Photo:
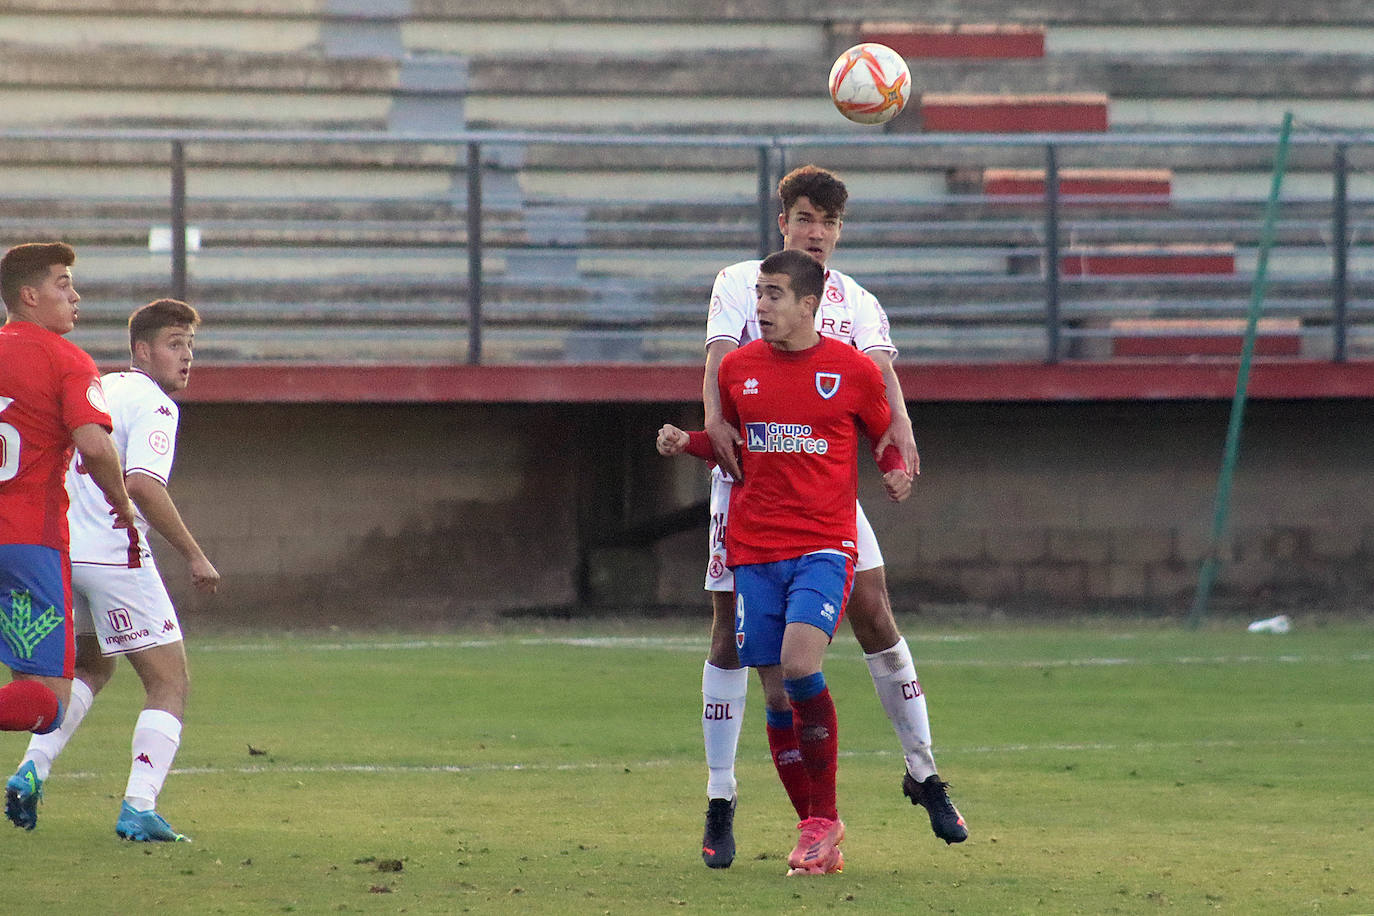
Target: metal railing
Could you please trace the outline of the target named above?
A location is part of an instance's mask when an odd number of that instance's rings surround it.
[[[509,264],[529,258],[601,257],[618,263],[599,272],[573,265],[593,303],[579,310],[576,288],[546,324],[555,333],[635,336],[645,315],[607,302],[607,288],[645,283],[644,258],[669,263],[691,248],[720,265],[743,255],[744,236],[760,256],[779,244],[773,188],[782,172],[799,161],[858,162],[851,212],[863,211],[861,230],[847,230],[843,254],[857,253],[864,267],[843,266],[881,294],[899,338],[940,342],[929,358],[975,359],[997,347],[1024,354],[1035,337],[1044,362],[1102,355],[1100,342],[1117,336],[1116,317],[1158,319],[1142,332],[1160,337],[1232,334],[1226,326],[1205,321],[1243,313],[1247,248],[1255,244],[1265,181],[1276,136],[1270,132],[1164,134],[677,136],[461,131],[443,135],[185,130],[0,130],[0,143],[54,147],[82,143],[97,149],[125,147],[112,158],[127,166],[140,161],[127,147],[148,148],[143,164],[166,161],[171,244],[165,294],[188,299],[197,283],[195,262],[214,250],[188,251],[187,230],[196,220],[290,229],[294,216],[273,217],[273,207],[324,201],[311,195],[193,194],[194,176],[214,163],[188,154],[211,145],[280,149],[283,160],[300,147],[449,149],[453,161],[436,167],[462,177],[442,202],[448,209],[438,218],[311,215],[317,230],[346,237],[350,225],[375,235],[429,228],[448,235],[426,247],[463,249],[465,269],[449,274],[450,293],[432,323],[465,329],[466,362],[488,361],[488,336],[505,333],[505,320],[488,297],[523,282]],[[1279,246],[1294,266],[1273,271],[1272,311],[1293,320],[1305,351],[1339,362],[1374,350],[1374,212],[1374,134],[1306,130],[1292,135],[1293,171],[1304,176],[1304,186],[1284,194]],[[698,162],[722,162],[704,199],[695,199],[688,180],[679,190],[654,194],[608,186],[602,195],[519,190],[527,173],[556,174],[560,154],[585,159],[598,150],[609,157],[601,172],[655,175],[690,150]],[[1158,167],[1216,182],[1224,194],[1177,188],[1168,196],[1062,193],[1061,176],[1067,167]],[[1230,274],[1125,275],[1064,268],[1126,251],[1144,257],[1173,254],[1181,242],[1229,245],[1236,266]],[[62,219],[14,216],[18,204],[80,210],[81,200],[11,191],[0,224],[13,237],[37,226],[100,238],[100,227],[146,220],[146,195],[138,214],[121,218],[116,193],[105,217],[72,213]],[[1045,192],[1000,198],[940,177],[957,173],[963,163],[974,170],[996,165],[1042,171]],[[531,215],[570,205],[578,211],[568,239],[541,242],[530,236]],[[677,334],[699,348],[702,308],[665,306],[655,332]],[[710,273],[653,299],[704,302]],[[291,251],[308,258],[317,246],[270,240],[243,244],[247,252]],[[753,195],[717,188],[724,177],[750,175]],[[515,298],[543,299],[537,270]],[[519,331],[529,336],[541,329],[533,308]],[[638,227],[666,239],[656,246],[635,240]],[[505,273],[494,281],[488,268],[494,257],[508,261]],[[265,176],[279,167],[268,152],[255,167]],[[389,248],[374,243],[367,264],[381,264]],[[547,152],[537,166],[521,160],[535,147]],[[380,196],[369,199],[379,212],[399,199]],[[231,216],[217,218],[207,204],[236,208]],[[544,281],[549,289],[567,287],[572,275]],[[1192,327],[1172,326],[1176,318],[1207,319]],[[384,174],[385,164],[358,171],[360,176]],[[907,189],[909,176],[924,176],[925,184]],[[1329,186],[1329,193],[1314,193],[1316,178]],[[411,195],[402,202],[421,206],[424,195]],[[493,192],[487,184],[496,178],[508,187]],[[961,259],[983,267],[950,268]],[[0,157],[0,178],[13,160]]]

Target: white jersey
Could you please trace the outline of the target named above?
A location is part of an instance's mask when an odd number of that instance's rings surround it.
[[[132,473],[143,473],[166,485],[171,473],[179,416],[179,408],[152,378],[140,371],[129,370],[105,375],[101,378],[113,423],[112,437],[126,476]],[[70,500],[68,516],[72,562],[129,567],[139,566],[152,557],[147,545],[149,524],[140,514],[136,514],[134,530],[113,529],[110,508],[99,488],[81,466],[78,457],[68,469],[66,485]]]
[[[823,293],[816,315],[816,328],[822,334],[850,344],[862,351],[884,350],[895,355],[897,351],[891,342],[889,321],[877,298],[848,276],[836,270],[828,269]],[[757,299],[756,288],[761,260],[748,260],[727,267],[719,273],[714,283],[707,322],[706,344],[725,339],[733,340],[741,346],[759,337],[756,308]]]

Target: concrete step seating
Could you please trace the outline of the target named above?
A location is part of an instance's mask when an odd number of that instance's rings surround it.
[[[1144,12],[1123,0],[1039,2],[1012,10],[991,0],[923,5],[920,24],[889,24],[890,5],[872,3],[801,10],[783,0],[729,9],[641,0],[618,4],[581,0],[550,14],[512,3],[438,0],[367,4],[337,0],[14,0],[0,15],[11,124],[447,131],[473,126],[676,132],[682,136],[748,132],[864,134],[835,115],[820,87],[833,55],[860,36],[910,44],[912,75],[924,95],[890,129],[938,128],[941,99],[995,98],[947,114],[963,130],[1159,130],[1196,94],[1366,104],[1374,89],[1349,79],[1372,62],[1356,44],[1335,55],[1314,48],[1161,50],[1146,43],[1152,22],[1271,28],[1297,14],[1273,0],[1238,9],[1180,0]],[[218,312],[221,345],[248,358],[286,358],[292,353],[448,353],[465,338],[464,149],[443,144],[264,144],[190,144],[190,221],[202,234],[191,268],[193,295]],[[754,250],[753,149],[665,149],[534,144],[486,153],[487,315],[498,358],[567,353],[619,358],[700,358],[700,304],[715,268]],[[851,145],[788,153],[790,165],[811,159],[840,167],[856,191],[843,251],[888,306],[909,354],[1033,352],[1043,300],[1035,257],[1041,237],[1034,151],[965,144],[915,151]],[[1268,148],[1179,149],[1114,147],[1065,154],[1061,190],[1066,259],[1064,304],[1076,319],[1116,307],[1124,317],[1163,317],[1180,302],[1209,318],[1234,314],[1246,295],[1233,250],[1230,274],[1163,274],[1186,263],[1178,253],[1148,270],[1140,258],[1164,238],[1251,246],[1259,227],[1252,202],[1204,203],[1178,191],[1222,179],[1262,187],[1273,152]],[[87,288],[91,331],[119,343],[118,315],[131,290],[161,295],[167,255],[147,250],[149,231],[165,224],[166,152],[114,141],[82,144],[0,139],[0,232],[60,232],[91,250],[81,267],[132,282]],[[1318,202],[1286,209],[1279,244],[1321,251],[1329,219]],[[1335,0],[1318,0],[1301,11],[1308,21],[1369,28],[1374,14]],[[1113,28],[1104,50],[1055,52],[1056,28]],[[1323,296],[1318,282],[1278,275],[1273,289],[1300,310]],[[50,67],[52,49],[77,38],[86,44],[62,71]],[[1294,151],[1293,172],[1327,167],[1319,152]],[[1056,106],[1084,95],[1093,99],[1065,121]],[[43,197],[57,177],[74,195],[65,202]],[[978,174],[978,187],[955,187],[946,173]]]

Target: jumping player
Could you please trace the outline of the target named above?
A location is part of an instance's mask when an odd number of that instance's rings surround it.
[[[834,873],[842,870],[844,827],[836,806],[837,732],[835,709],[821,671],[823,658],[849,597],[857,554],[857,459],[861,428],[873,442],[892,421],[882,376],[874,363],[850,346],[817,333],[814,315],[824,292],[824,271],[817,261],[800,251],[784,250],[762,261],[756,286],[759,339],[723,357],[718,386],[723,418],[742,434],[741,476],[731,491],[726,547],[735,582],[735,644],[740,663],[755,668],[765,689],[768,737],[778,774],[801,818],[799,841],[788,857],[789,875]],[[898,449],[889,445],[879,459],[889,497],[900,502],[910,494],[911,480]],[[692,445],[690,436],[668,425],[659,432],[659,451],[671,455]],[[709,452],[706,434],[697,433],[694,454]]]
[[[199,318],[195,309],[179,300],[161,299],[135,310],[129,321],[131,369],[102,378],[114,421],[114,439],[125,468],[127,487],[139,511],[134,532],[114,532],[102,523],[100,497],[83,462],[68,470],[76,642],[76,665],[69,711],[59,730],[32,738],[18,772],[8,781],[11,788],[44,784],[53,764],[112,675],[119,655],[125,655],[142,681],[147,699],[133,731],[131,769],[116,826],[118,836],[136,841],[188,841],[156,812],[156,802],[179,745],[189,686],[186,657],[178,619],[147,543],[150,525],[186,558],[195,588],[213,594],[221,578],[187,528],[166,489],[174,454],[179,412],[169,395],[187,387]],[[36,820],[36,791],[29,798],[15,824],[32,828]]]
[[[703,730],[708,768],[708,804],[701,856],[710,868],[728,868],[734,857],[733,817],[736,805],[735,759],[747,691],[747,673],[739,667],[733,640],[733,580],[725,547],[732,480],[740,472],[735,456],[740,433],[723,420],[717,385],[718,368],[726,354],[760,336],[754,310],[759,261],[750,259],[723,269],[715,280],[708,319],[703,394],[706,424],[717,466],[712,473],[710,550],[705,587],[712,597],[713,613],[711,644],[703,673]],[[883,557],[861,505],[857,508],[858,558],[849,610],[850,623],[868,665],[879,699],[899,739],[905,762],[903,794],[927,810],[934,835],[952,844],[967,839],[967,829],[936,771],[926,702],[907,643],[897,628],[887,591]],[[816,316],[817,331],[866,353],[882,374],[893,421],[879,445],[896,444],[912,473],[919,473],[919,458],[901,387],[895,373],[887,318],[875,297],[846,275],[829,268]],[[844,183],[829,171],[810,165],[793,170],[778,183],[782,207],[778,220],[785,250],[804,251],[825,267],[839,240],[848,193]]]
[[[11,671],[12,681],[0,689],[0,730],[48,733],[60,726],[69,700],[73,667],[70,569],[63,471],[75,448],[90,468],[100,502],[99,524],[107,528],[129,528],[135,512],[124,486],[118,455],[109,435],[111,424],[95,364],[87,354],[62,337],[75,327],[80,297],[73,286],[74,249],[63,243],[32,243],[12,247],[0,260],[0,292],[8,318],[0,333],[0,659]],[[38,786],[6,786],[6,812],[13,818],[38,791]]]

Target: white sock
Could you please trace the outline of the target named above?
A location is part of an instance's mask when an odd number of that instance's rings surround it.
[[[87,684],[78,678],[73,678],[71,686],[71,695],[62,723],[58,729],[46,735],[33,735],[20,766],[25,762],[33,762],[38,778],[45,781],[49,776],[52,765],[73,735],[92,705],[94,696]]]
[[[733,798],[736,790],[735,760],[739,738],[741,733],[748,685],[748,668],[724,669],[714,666],[709,661],[704,664],[702,683],[703,707],[702,725],[708,771],[708,798]]]
[[[168,774],[178,748],[182,729],[182,722],[166,710],[144,709],[139,716],[133,733],[131,769],[124,800],[134,808],[142,811],[155,809],[157,798]]]
[[[918,780],[924,780],[936,772],[931,739],[926,700],[918,680],[911,654],[905,639],[901,638],[894,646],[881,652],[864,655],[880,700],[901,744],[908,772]]]

